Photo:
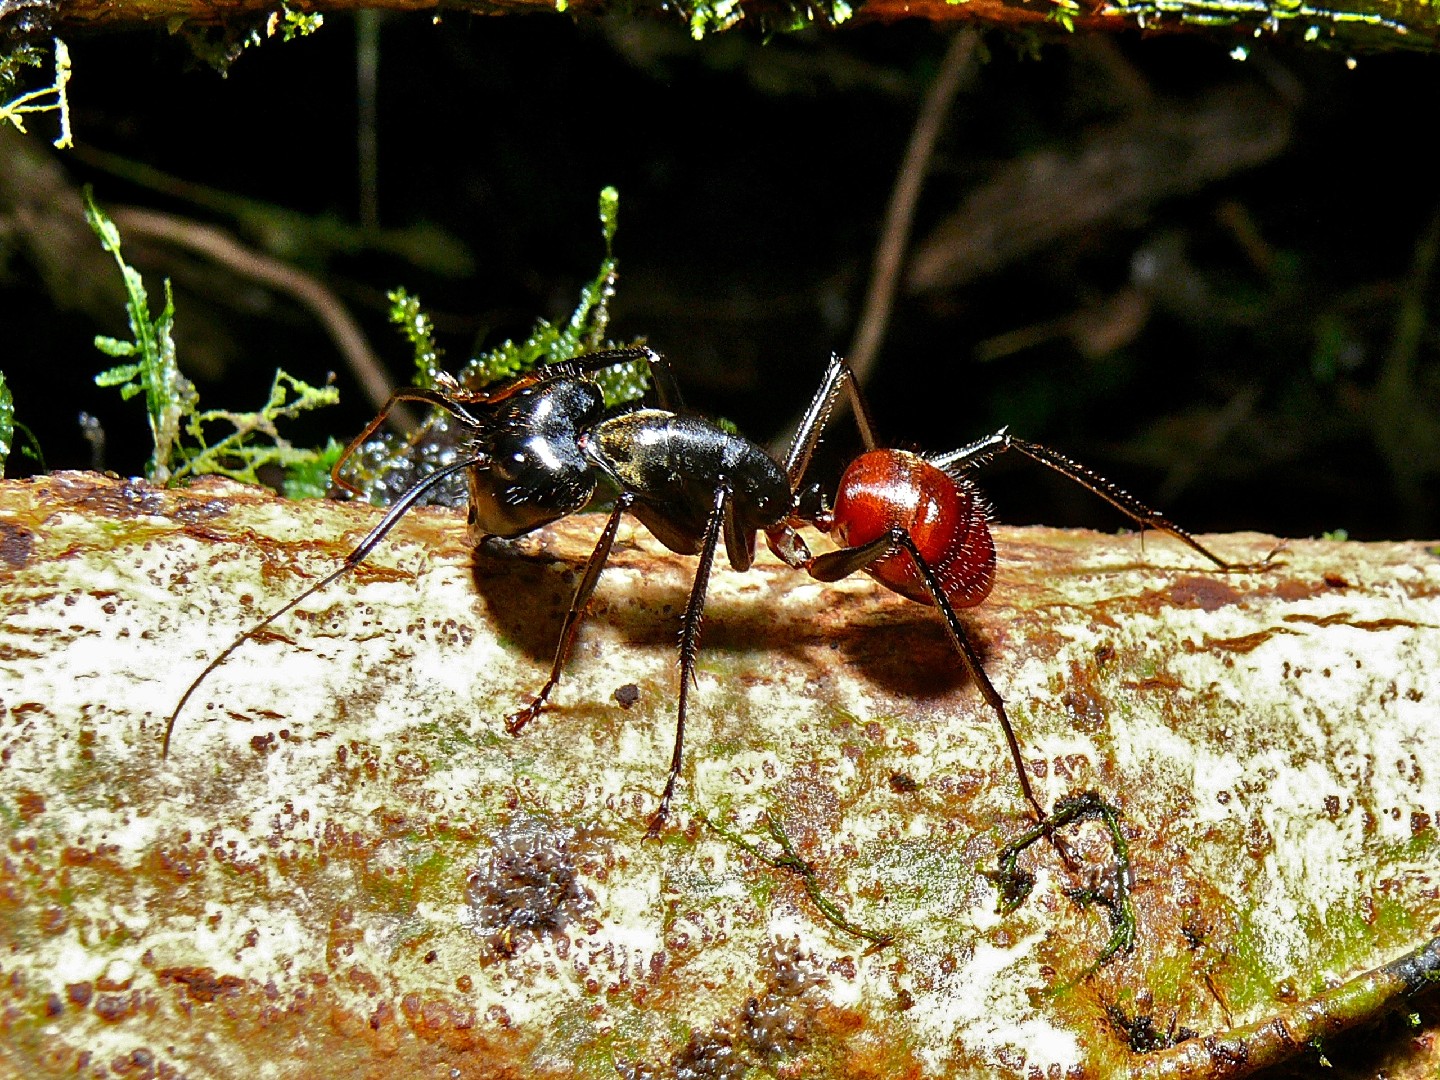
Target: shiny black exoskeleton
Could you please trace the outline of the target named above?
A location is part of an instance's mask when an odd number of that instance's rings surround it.
[[[610,555],[623,513],[632,512],[670,551],[700,557],[695,579],[682,621],[676,736],[667,783],[650,827],[653,835],[664,822],[681,767],[686,712],[695,669],[702,616],[710,573],[722,535],[731,567],[743,571],[752,564],[758,530],[778,527],[790,511],[791,485],[784,471],[759,447],[705,419],[664,408],[605,408],[599,387],[587,377],[593,371],[636,359],[647,360],[663,405],[679,401],[667,363],[651,349],[609,350],[536,370],[493,393],[473,418],[475,436],[468,468],[470,538],[476,545],[492,536],[516,537],[581,509],[590,501],[603,478],[620,492],[567,613],[548,680],[530,704],[506,717],[507,730],[515,735],[544,708],[571,652],[582,614]]]
[[[432,487],[464,471],[469,491],[469,533],[476,545],[490,537],[515,538],[583,509],[605,482],[618,491],[608,521],[588,561],[567,614],[548,681],[528,705],[507,717],[507,730],[515,735],[544,708],[571,652],[582,614],[610,555],[623,513],[632,512],[669,550],[699,557],[695,581],[683,616],[680,649],[681,677],[674,747],[666,787],[650,826],[653,835],[665,821],[681,767],[686,709],[694,675],[705,596],[714,558],[722,537],[730,565],[741,571],[752,565],[758,531],[788,531],[794,481],[762,448],[706,419],[678,412],[678,394],[667,363],[651,349],[615,349],[545,366],[482,391],[465,390],[452,383],[434,388],[409,387],[394,392],[379,416],[349,444],[334,472],[336,484],[348,488],[339,470],[400,401],[418,401],[448,410],[466,430],[462,457],[427,476],[404,493],[340,566],[241,636],[212,661],[187,690],[168,721],[162,753],[167,753],[176,718],[197,686],[245,640],[364,560],[404,513]],[[606,407],[593,373],[637,359],[649,364],[660,401],[658,407]]]

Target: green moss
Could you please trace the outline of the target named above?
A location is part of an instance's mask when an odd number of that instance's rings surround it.
[[[1151,1001],[1158,1003],[1172,1003],[1181,999],[1185,992],[1194,982],[1196,975],[1193,956],[1186,953],[1164,953],[1155,958],[1144,971],[1144,979]]]
[[[108,356],[126,361],[97,375],[95,381],[101,387],[118,387],[124,400],[144,395],[154,449],[145,473],[158,483],[170,484],[192,475],[217,474],[258,484],[257,470],[270,465],[299,470],[296,490],[314,490],[314,473],[323,467],[327,452],[296,449],[280,436],[276,425],[303,412],[339,401],[334,387],[313,387],[277,369],[266,401],[257,412],[238,413],[225,410],[200,411],[198,391],[179,370],[173,334],[175,311],[169,279],[164,281],[165,303],[157,316],[153,311],[140,273],[123,260],[120,232],[95,201],[91,189],[84,190],[87,219],[104,249],[113,255],[124,282],[132,341],[96,336],[95,346]],[[217,439],[211,432],[216,423],[230,429]]]
[[[1375,904],[1373,916],[1373,926],[1378,943],[1387,946],[1404,943],[1409,944],[1418,938],[1422,930],[1421,924],[1417,922],[1414,912],[1402,902],[1387,897],[1381,899]]]
[[[617,344],[606,337],[610,319],[609,301],[614,297],[619,265],[612,249],[618,222],[618,192],[607,186],[599,195],[599,214],[605,256],[594,278],[583,287],[576,307],[564,322],[537,321],[529,336],[518,342],[508,340],[471,358],[454,377],[466,390],[477,390],[535,368],[605,348],[643,345],[643,338]],[[437,411],[425,420],[419,431],[407,434],[380,433],[360,447],[347,463],[346,474],[365,499],[380,506],[388,504],[415,479],[417,466],[426,473],[461,436],[449,414]],[[440,376],[441,350],[434,340],[433,323],[418,300],[401,287],[390,292],[390,316],[411,347],[416,369],[416,385],[432,386]],[[608,406],[640,398],[649,387],[648,363],[640,360],[616,365],[594,375]]]
[[[1440,832],[1433,828],[1427,828],[1413,833],[1406,841],[1379,845],[1375,853],[1378,865],[1388,867],[1402,866],[1418,862],[1430,862],[1440,857]]]
[[[1297,32],[1308,42],[1328,43],[1321,33],[1321,27],[1346,28],[1345,47],[1389,48],[1424,47],[1426,35],[1411,32],[1413,28],[1393,15],[1400,10],[1397,5],[1376,3],[1367,10],[1341,10],[1302,0],[1283,0],[1261,7],[1249,0],[1119,0],[1107,7],[1105,14],[1134,17],[1141,27],[1168,20],[1204,27],[1256,27],[1256,35],[1262,30],[1278,35],[1286,31]],[[1249,52],[1244,45],[1231,52],[1234,58],[1243,60]]]
[[[309,13],[293,9],[286,3],[279,13],[272,13],[271,18],[272,25],[277,25],[283,41],[290,41],[298,37],[308,36],[320,29],[324,21],[323,13]]]
[[[0,477],[3,477],[5,468],[10,452],[14,448],[17,437],[24,440],[23,454],[37,463],[40,472],[46,471],[43,454],[35,437],[25,425],[15,421],[13,398],[2,372],[0,372]]]
[[[416,372],[413,385],[427,388],[435,386],[441,371],[439,363],[444,351],[435,343],[433,319],[421,308],[418,297],[413,297],[402,287],[396,287],[386,295],[390,303],[389,318],[411,345]]]
[[[583,287],[576,307],[564,323],[554,324],[541,318],[529,336],[521,342],[508,341],[471,359],[457,376],[460,383],[469,388],[479,388],[534,368],[605,348],[641,345],[644,339],[621,343],[609,342],[606,337],[610,319],[609,302],[614,296],[619,266],[612,247],[618,226],[618,191],[609,186],[599,193],[599,216],[605,255],[594,278]],[[648,387],[648,368],[642,360],[597,373],[596,379],[610,405],[638,398]]]
[[[1266,958],[1269,933],[1263,926],[1257,926],[1254,906],[1237,915],[1234,933],[1212,975],[1231,1008],[1238,1011],[1274,1003],[1282,980],[1291,980],[1305,987],[1309,993],[1319,993],[1331,985],[1329,979],[1337,971],[1354,971],[1374,963],[1376,951],[1412,944],[1418,927],[1413,914],[1400,902],[1381,898],[1364,902],[1327,904],[1323,909],[1313,904],[1296,917],[1310,945],[1308,956],[1297,959],[1301,966],[1299,971],[1276,971]]]
[[[0,372],[0,476],[2,476],[12,446],[14,427],[13,397],[4,378],[3,372]]]
[[[758,11],[744,9],[740,0],[691,0],[680,5],[694,39],[699,40],[710,34],[734,28],[743,21],[750,25],[757,25],[764,34],[792,32],[817,24],[832,26],[843,24],[854,16],[860,5],[852,5],[846,0],[781,0]]]
[[[1352,970],[1371,964],[1377,950],[1412,944],[1418,928],[1415,917],[1404,905],[1380,896],[1362,904],[1330,904],[1322,915],[1312,909],[1301,919],[1315,948],[1309,966],[1324,972]],[[1312,994],[1329,988],[1325,975],[1317,974],[1309,981]]]
[[[53,47],[53,77],[50,85],[27,91],[17,92],[26,70],[43,66],[45,57],[43,50],[31,45],[22,45],[0,57],[0,125],[8,123],[22,133],[26,132],[26,118],[38,114],[53,112],[57,114],[61,131],[53,143],[58,148],[68,148],[71,144],[70,122],[67,90],[71,72],[70,57],[65,43],[56,37]]]
[[[498,725],[489,722],[507,709],[501,702],[487,702],[478,704],[474,723],[466,724],[452,719],[424,721],[414,730],[425,737],[414,742],[417,749],[423,748],[426,770],[444,768],[446,763],[466,759],[477,749],[514,745],[515,740],[501,733]]]
[[[884,893],[893,917],[918,911],[931,906],[929,899],[938,893],[954,891],[958,887],[968,891],[975,878],[975,867],[960,849],[944,845],[936,837],[902,838],[880,849],[878,858],[868,860],[862,857],[851,863],[853,872],[884,883]]]
[[[719,836],[769,867],[794,874],[799,877],[812,904],[823,919],[845,934],[870,942],[873,947],[880,948],[890,944],[894,937],[892,931],[872,929],[854,922],[825,891],[818,880],[818,869],[816,865],[800,857],[794,848],[779,818],[766,814],[762,820],[774,850],[765,848],[718,824],[707,817],[703,819],[706,825]]]
[[[257,47],[278,34],[283,42],[315,33],[323,24],[323,14],[307,13],[282,2],[278,9],[248,16],[232,15],[219,24],[179,21],[178,28],[194,56],[222,76],[227,75],[230,67],[246,50]]]
[[[1277,981],[1281,975],[1273,970],[1265,960],[1265,932],[1255,925],[1253,906],[1238,914],[1234,933],[1229,941],[1223,962],[1217,965],[1212,974],[1224,998],[1233,1010],[1246,1010],[1260,1003],[1268,1003],[1274,1000]]]

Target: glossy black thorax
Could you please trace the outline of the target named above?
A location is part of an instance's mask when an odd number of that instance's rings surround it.
[[[704,419],[657,409],[640,409],[605,419],[582,439],[581,448],[588,458],[619,487],[634,494],[639,517],[649,525],[645,508],[664,515],[671,530],[700,537],[721,488],[729,492],[730,513],[738,527],[753,530],[781,522],[789,510],[790,494],[785,473],[759,446]],[[655,533],[667,545],[667,536]]]

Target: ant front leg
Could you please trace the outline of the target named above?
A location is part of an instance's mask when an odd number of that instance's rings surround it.
[[[434,407],[446,410],[473,429],[479,427],[479,421],[464,408],[464,403],[447,387],[428,388],[420,387],[403,387],[393,392],[379,413],[346,446],[332,468],[331,474],[333,484],[355,496],[364,496],[362,490],[342,477],[342,471],[347,462],[384,422],[394,408],[399,404],[407,401],[424,402]]]
[[[558,683],[565,665],[572,651],[582,617],[613,547],[621,517],[633,501],[633,495],[626,493],[618,498],[605,527],[591,555],[565,618],[549,677],[542,688],[528,706],[506,716],[505,722],[506,732],[512,735],[519,735],[523,728],[543,710],[550,694]]]
[[[661,407],[678,411],[681,406],[681,396],[671,367],[661,354],[646,345],[600,350],[563,360],[546,363],[511,377],[499,385],[475,390],[456,388],[448,393],[452,399],[463,404],[496,404],[524,390],[548,383],[578,379],[587,379],[596,373],[628,363],[644,362],[650,370],[652,381]]]
[[[812,558],[805,569],[818,581],[832,582],[869,568],[902,550],[910,556],[935,606],[940,612],[951,642],[979,691],[998,719],[1008,746],[1023,795],[1033,810],[1040,825],[1045,825],[1049,817],[1032,790],[1019,744],[1000,695],[989,679],[938,579],[905,527],[897,525],[865,545],[841,549]]]
[[[798,494],[801,481],[842,393],[846,395],[866,450],[875,449],[877,442],[868,408],[857,387],[854,373],[846,361],[833,353],[820,387],[803,415],[795,433],[783,464],[792,493]]]

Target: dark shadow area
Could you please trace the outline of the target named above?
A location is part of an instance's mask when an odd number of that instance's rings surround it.
[[[0,318],[16,411],[54,468],[96,465],[135,474],[150,450],[140,404],[94,386],[94,333],[124,334],[116,273],[77,217],[82,182],[109,208],[141,207],[212,228],[326,283],[357,320],[396,384],[409,381],[409,349],[384,322],[385,290],[402,283],[433,312],[450,363],[568,313],[602,256],[594,205],[602,185],[620,190],[615,338],[646,337],[673,358],[691,404],[764,442],[784,430],[811,392],[830,352],[849,347],[905,141],[946,41],[929,25],[850,27],[769,39],[737,32],[693,43],[679,24],[633,19],[381,17],[379,40],[377,225],[359,225],[355,24],[335,15],[311,38],[246,51],[223,78],[193,60],[181,38],[142,32],[72,41],[75,154],[54,153],[43,137],[0,137]],[[1197,531],[1247,528],[1303,536],[1340,528],[1365,538],[1440,535],[1440,381],[1434,271],[1440,211],[1410,102],[1428,101],[1440,60],[1418,55],[1358,57],[1256,42],[1238,63],[1226,44],[1196,36],[1059,38],[1037,45],[993,35],[980,74],[951,106],[923,189],[895,309],[869,391],[882,438],[895,444],[950,449],[1003,426],[1072,454]],[[125,246],[158,300],[162,275],[175,283],[180,360],[210,407],[255,409],[277,364],[314,383],[336,369],[344,403],[291,429],[301,445],[359,431],[371,411],[315,317],[294,299],[177,245],[132,233]],[[1082,491],[1021,462],[999,461],[983,475],[1003,521],[1115,526],[1114,518]],[[40,229],[21,212],[41,194],[56,211]],[[824,449],[843,460],[857,444],[846,425]],[[98,420],[104,447],[85,439],[81,411]],[[37,467],[17,449],[9,476]]]

